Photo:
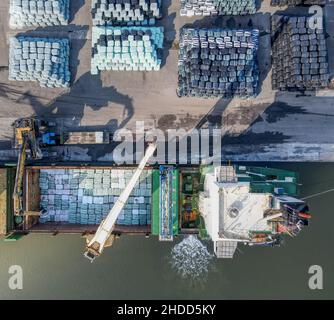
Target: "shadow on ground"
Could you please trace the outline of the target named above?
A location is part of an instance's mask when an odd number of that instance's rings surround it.
[[[21,98],[31,100],[26,102],[33,106],[36,115],[42,117],[57,117],[59,118],[68,117],[72,114],[76,114],[76,118],[72,118],[72,126],[80,126],[84,114],[85,108],[90,107],[94,112],[99,112],[102,108],[106,108],[111,103],[121,105],[124,109],[122,119],[119,119],[118,128],[123,128],[130,120],[134,114],[134,110],[132,100],[129,96],[119,93],[116,88],[112,86],[104,88],[100,76],[93,76],[88,72],[80,77],[67,92],[57,97],[56,99],[46,106],[42,104],[35,98],[26,94]],[[105,119],[106,123],[110,123],[114,119]],[[105,118],[105,113],[101,114],[101,118]]]
[[[75,16],[80,9],[85,3],[85,0],[77,0],[73,1],[70,1],[70,22],[74,20]]]
[[[164,35],[164,47],[163,51],[162,58],[161,68],[165,66],[171,49],[172,49],[176,39],[176,31],[175,22],[176,14],[175,12],[171,14],[168,15],[168,9],[171,5],[172,4],[172,0],[164,0],[162,4],[162,14],[163,18],[157,22],[158,27],[159,26],[163,26],[165,34]]]

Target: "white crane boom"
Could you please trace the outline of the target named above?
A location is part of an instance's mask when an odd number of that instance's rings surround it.
[[[111,235],[114,225],[119,215],[122,210],[135,186],[138,181],[140,176],[148,161],[154,153],[156,148],[156,144],[151,144],[147,149],[144,156],[134,174],[131,178],[125,189],[124,189],[108,215],[101,223],[94,236],[91,241],[87,244],[86,249],[84,256],[92,261],[101,254],[104,248],[107,241]]]

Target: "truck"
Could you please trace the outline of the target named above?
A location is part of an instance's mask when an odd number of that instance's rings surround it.
[[[43,134],[43,143],[45,146],[60,145],[76,145],[99,144],[106,144],[110,143],[110,133],[103,131],[68,131],[63,133],[57,134],[54,132],[48,132]]]

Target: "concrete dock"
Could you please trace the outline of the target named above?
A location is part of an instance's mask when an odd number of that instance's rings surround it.
[[[71,20],[68,26],[18,31],[10,30],[8,26],[8,13],[9,1],[1,1],[0,6],[0,160],[15,159],[16,153],[11,150],[10,143],[13,134],[10,125],[16,118],[35,115],[54,120],[63,129],[89,126],[89,127],[114,131],[118,128],[133,128],[138,120],[145,121],[146,127],[155,127],[163,129],[203,127],[209,125],[222,128],[224,135],[224,157],[229,160],[298,161],[334,161],[334,106],[333,91],[329,90],[310,94],[278,93],[271,90],[270,27],[270,15],[277,11],[283,12],[284,8],[270,7],[270,0],[263,1],[258,13],[252,16],[235,17],[233,21],[225,17],[199,18],[180,17],[179,12],[180,6],[178,0],[163,0],[163,17],[157,24],[165,27],[165,46],[162,70],[158,72],[104,72],[94,77],[90,73],[91,29],[90,1],[77,0],[71,2]],[[258,55],[261,91],[257,98],[245,100],[178,98],[176,94],[179,29],[184,26],[209,26],[222,27],[233,24],[237,27],[247,27],[251,19],[252,26],[260,29],[260,45]],[[41,89],[37,83],[8,81],[8,48],[9,38],[17,34],[59,37],[69,37],[71,41],[71,58],[72,86],[68,89]],[[70,161],[106,161],[110,152],[110,147],[101,148],[97,151],[84,148],[57,148],[61,158]],[[334,11],[324,10],[331,71],[333,75],[334,26],[333,21]]]

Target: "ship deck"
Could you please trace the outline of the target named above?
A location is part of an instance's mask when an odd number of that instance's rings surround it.
[[[50,233],[54,234],[61,233],[65,233],[69,234],[74,233],[76,234],[95,233],[99,225],[89,225],[73,224],[58,222],[46,222],[48,223],[34,225],[29,229],[29,233]],[[113,231],[114,234],[120,234],[124,233],[129,234],[149,234],[151,231],[151,225],[140,226],[136,226],[116,225]]]

